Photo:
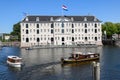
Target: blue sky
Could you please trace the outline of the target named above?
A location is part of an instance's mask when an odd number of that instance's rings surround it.
[[[29,15],[61,15],[62,13],[62,9],[61,7],[63,4],[67,6],[68,10],[69,11],[64,11],[64,15],[93,15],[100,19],[101,21],[105,22],[109,21],[114,22],[120,22],[120,0],[1,0],[0,5],[0,33],[10,33],[12,30],[14,24],[20,21],[25,17],[23,13],[27,13]]]

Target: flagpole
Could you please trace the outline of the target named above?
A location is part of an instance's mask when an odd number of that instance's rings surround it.
[[[63,7],[62,9],[62,17],[63,15]]]

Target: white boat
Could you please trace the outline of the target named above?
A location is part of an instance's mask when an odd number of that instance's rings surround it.
[[[8,56],[7,60],[7,64],[13,67],[21,67],[22,63],[22,58],[21,58],[17,56]]]

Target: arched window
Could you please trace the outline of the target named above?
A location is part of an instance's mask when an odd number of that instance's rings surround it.
[[[39,28],[39,24],[37,24],[37,28]]]
[[[87,37],[85,37],[85,41],[87,41]]]
[[[85,24],[85,28],[87,28],[87,24]]]
[[[64,41],[64,37],[62,37],[62,41]]]
[[[64,23],[62,21],[62,27],[64,27]]]
[[[97,24],[95,24],[95,27],[97,27]]]
[[[37,30],[37,34],[39,34],[39,30]]]
[[[29,38],[26,38],[26,42],[29,42]]]
[[[30,31],[26,30],[26,34],[30,33],[28,32]]]
[[[72,29],[72,33],[74,33],[74,29]]]
[[[72,24],[72,28],[74,28],[74,24]]]
[[[72,37],[72,41],[74,41],[74,37]]]
[[[97,37],[95,37],[95,41],[97,41]]]
[[[40,40],[41,39],[37,38],[37,42],[40,42]]]
[[[87,29],[85,29],[85,33],[87,33]]]
[[[52,29],[54,26],[52,22],[51,27]]]
[[[28,28],[28,24],[26,24],[26,28]]]
[[[95,33],[97,33],[97,29],[95,29]]]
[[[64,29],[62,29],[62,33],[64,33]]]

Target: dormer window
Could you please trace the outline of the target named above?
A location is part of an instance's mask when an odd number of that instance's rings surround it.
[[[73,17],[71,17],[71,21],[74,21]]]
[[[84,21],[87,21],[87,19],[88,18],[84,17]]]
[[[94,21],[97,21],[96,17],[94,17]]]
[[[29,21],[28,18],[27,16],[25,20],[28,21]]]
[[[51,16],[50,21],[53,21],[53,17],[52,18]]]
[[[37,16],[36,21],[39,21],[39,17],[38,18]]]

